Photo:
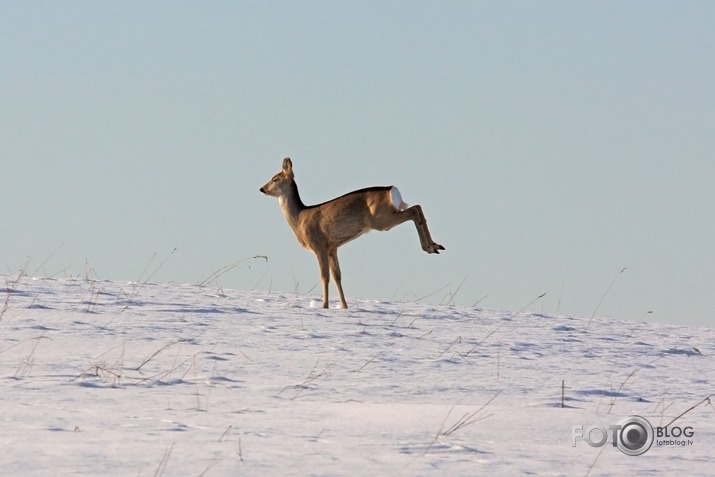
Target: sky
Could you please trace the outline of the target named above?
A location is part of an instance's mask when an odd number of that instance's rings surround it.
[[[397,184],[406,203],[422,205],[434,240],[447,248],[441,255],[424,254],[412,224],[367,235],[339,249],[346,298],[402,300],[662,322],[715,327],[715,191],[715,29],[715,4],[707,1],[559,2],[284,1],[186,2],[2,1],[0,13],[0,273],[45,276],[208,284],[212,286],[299,292],[320,297],[316,258],[298,245],[275,200],[257,191],[290,156],[303,201],[311,205],[366,186]],[[331,283],[331,304],[338,302]]]

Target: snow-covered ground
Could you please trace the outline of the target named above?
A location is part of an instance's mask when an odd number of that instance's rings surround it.
[[[126,475],[131,476],[337,475],[714,475],[715,405],[705,400],[671,425],[694,430],[688,446],[654,444],[643,456],[631,457],[612,446],[592,447],[580,439],[572,446],[573,426],[612,425],[631,413],[643,416],[655,426],[662,426],[715,392],[715,329],[622,321],[582,318],[394,302],[349,299],[349,310],[325,310],[311,306],[316,296],[219,289],[187,285],[0,277],[0,476]],[[560,405],[563,379],[566,408]]]

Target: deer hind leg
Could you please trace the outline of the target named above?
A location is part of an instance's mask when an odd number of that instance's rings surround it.
[[[323,293],[323,308],[329,308],[328,297],[329,273],[329,261],[330,261],[328,252],[315,251],[316,256],[318,260],[318,263],[321,277]]]
[[[339,297],[340,303],[342,308],[347,309],[348,307],[345,298],[341,283],[341,272],[338,259],[337,253],[337,249],[329,251],[329,264]]]
[[[420,241],[422,249],[428,253],[439,253],[439,250],[445,250],[443,246],[436,243],[432,240],[422,209],[420,205],[415,205],[401,211],[396,210],[392,213],[376,221],[373,228],[380,230],[388,230],[400,224],[409,220],[414,222]]]
[[[412,219],[415,224],[423,250],[429,253],[434,253],[439,254],[439,250],[446,250],[443,246],[434,242],[428,228],[426,219],[420,205],[414,205],[401,213],[411,212],[413,217]]]

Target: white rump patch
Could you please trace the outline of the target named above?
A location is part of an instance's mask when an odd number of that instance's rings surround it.
[[[396,186],[392,186],[390,190],[390,197],[391,203],[396,210],[403,210],[407,208],[407,204],[403,202],[400,192]]]

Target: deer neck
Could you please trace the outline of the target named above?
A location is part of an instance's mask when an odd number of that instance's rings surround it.
[[[302,210],[306,208],[301,199],[298,190],[297,184],[293,183],[290,187],[288,193],[279,196],[279,203],[286,220],[293,229],[296,230],[299,220],[299,216]]]

